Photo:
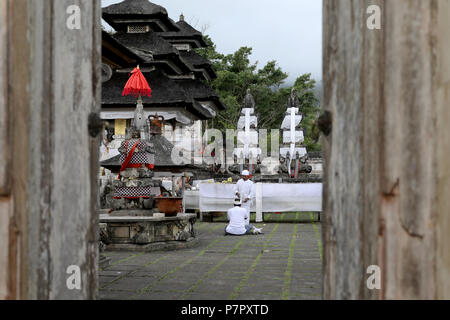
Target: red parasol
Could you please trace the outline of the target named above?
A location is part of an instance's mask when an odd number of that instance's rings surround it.
[[[134,96],[134,97],[143,96],[147,96],[151,97],[151,89],[147,81],[144,76],[140,70],[139,66],[136,67],[131,73],[131,75],[125,86],[123,91],[122,96],[125,96],[130,94]]]

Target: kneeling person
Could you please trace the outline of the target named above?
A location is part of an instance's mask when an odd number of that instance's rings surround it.
[[[241,208],[241,202],[239,198],[236,198],[234,202],[234,208],[228,209],[227,215],[229,222],[225,229],[226,234],[234,235],[257,234],[261,233],[261,230],[249,224],[250,217],[247,209]]]

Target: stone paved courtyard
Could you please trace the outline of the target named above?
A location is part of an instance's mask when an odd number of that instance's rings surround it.
[[[321,231],[320,223],[313,222],[312,215],[309,223],[286,223],[282,221],[265,223],[264,234],[238,237],[224,236],[225,222],[196,222],[196,228],[198,232],[199,243],[193,248],[170,251],[146,252],[105,252],[111,259],[111,265],[100,271],[100,298],[104,299],[199,300],[263,300],[267,299],[280,300],[321,299],[322,272]],[[258,228],[264,225],[258,222]]]

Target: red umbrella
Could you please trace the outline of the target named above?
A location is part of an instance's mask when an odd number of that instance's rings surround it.
[[[144,76],[140,70],[139,66],[136,67],[131,73],[131,75],[125,86],[123,91],[122,96],[125,96],[130,94],[134,96],[134,97],[143,96],[147,96],[151,97],[151,89],[147,81]]]

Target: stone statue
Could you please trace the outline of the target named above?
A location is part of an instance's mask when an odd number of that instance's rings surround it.
[[[139,98],[136,109],[135,108],[134,115],[134,121],[133,126],[136,130],[140,131],[144,131],[146,123],[146,119],[145,116],[141,97],[139,97]]]
[[[250,89],[247,89],[246,95],[244,99],[243,108],[252,108],[254,109],[256,104],[255,103],[254,99],[250,91]]]
[[[153,181],[154,156],[152,144],[145,140],[140,138],[140,133],[135,127],[131,131],[131,137],[122,142],[120,149],[119,147],[121,166],[118,179],[113,182],[114,188],[114,194],[113,209],[117,210],[124,209],[151,209],[153,206],[153,198],[161,194],[160,184],[159,181]]]

